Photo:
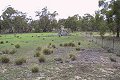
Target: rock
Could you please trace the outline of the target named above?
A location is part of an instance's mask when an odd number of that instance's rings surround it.
[[[4,54],[2,53],[4,52],[0,51],[0,55]]]

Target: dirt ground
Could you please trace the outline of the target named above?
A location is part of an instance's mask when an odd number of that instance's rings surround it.
[[[0,64],[0,77],[3,77],[0,80],[120,80],[120,57],[119,57],[112,53],[108,53],[107,51],[102,49],[103,48],[93,48],[91,49],[82,49],[76,53],[76,59],[75,61],[71,61],[65,58],[63,59],[63,63],[59,62],[52,61],[50,62],[43,63],[41,64],[37,63],[40,68],[40,69],[39,73],[31,73],[30,69],[28,67],[32,62],[32,61],[27,63],[20,66],[16,66],[13,64]],[[69,48],[59,47],[61,48],[57,48],[54,52],[55,55],[52,56],[57,57],[59,56],[64,57],[66,54],[67,53],[74,50],[74,48],[67,47]],[[116,59],[116,62],[112,62],[110,59],[110,57]],[[37,62],[37,60],[33,61],[33,62]]]

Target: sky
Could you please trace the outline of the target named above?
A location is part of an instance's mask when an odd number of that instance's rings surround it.
[[[30,15],[33,19],[37,18],[35,16],[35,11],[41,11],[42,9],[43,8],[47,6],[48,10],[51,12],[57,11],[58,14],[57,19],[67,18],[68,16],[72,16],[76,14],[80,14],[78,15],[82,16],[87,13],[91,13],[89,14],[93,15],[95,10],[98,10],[98,0],[0,0],[0,16],[4,10],[5,9],[9,6],[7,5],[11,5],[11,7],[12,7],[16,10],[24,12],[26,12],[29,17]]]

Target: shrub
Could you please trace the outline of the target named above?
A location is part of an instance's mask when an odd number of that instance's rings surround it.
[[[38,73],[39,72],[39,68],[36,66],[35,66],[31,68],[32,73]]]
[[[80,48],[78,47],[77,46],[76,51],[80,51]]]
[[[37,51],[41,51],[42,48],[41,47],[37,47],[36,51],[37,49]]]
[[[37,51],[34,56],[35,57],[39,57],[40,55],[39,51],[38,53]]]
[[[4,56],[1,57],[1,62],[4,63],[8,63],[10,60],[8,57]]]
[[[116,62],[116,59],[111,57],[110,58],[111,62]]]
[[[21,45],[17,44],[16,43],[15,48],[20,48],[20,46]]]
[[[9,50],[7,49],[6,49],[1,52],[4,54],[9,54]]]
[[[43,54],[47,55],[51,55],[49,54],[53,53],[53,50],[48,49],[44,49],[43,52]]]
[[[21,64],[26,63],[26,59],[24,58],[20,58],[16,60],[15,63],[17,65],[23,65]]]
[[[41,55],[38,60],[39,60],[40,64],[42,62],[45,62],[46,59],[45,59],[44,55]]]
[[[4,42],[2,41],[0,41],[0,44],[4,44]]]
[[[18,51],[14,49],[10,51],[9,54],[14,54]]]
[[[49,47],[51,44],[52,43],[49,43]]]
[[[69,58],[73,61],[77,59],[76,58],[74,54],[69,54]]]
[[[79,45],[82,43],[78,42],[78,46]]]

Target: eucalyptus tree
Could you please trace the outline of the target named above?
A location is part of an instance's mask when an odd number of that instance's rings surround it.
[[[114,32],[118,33],[116,35],[116,37],[119,37],[120,33],[119,35],[120,31],[120,0],[109,0],[111,1],[105,0],[100,0],[99,3],[99,7],[103,8],[101,10],[101,14],[102,14],[106,17],[108,24],[109,28],[112,30],[114,31],[112,32]],[[117,30],[113,30],[115,29]],[[114,27],[115,27],[115,28],[114,28]]]

